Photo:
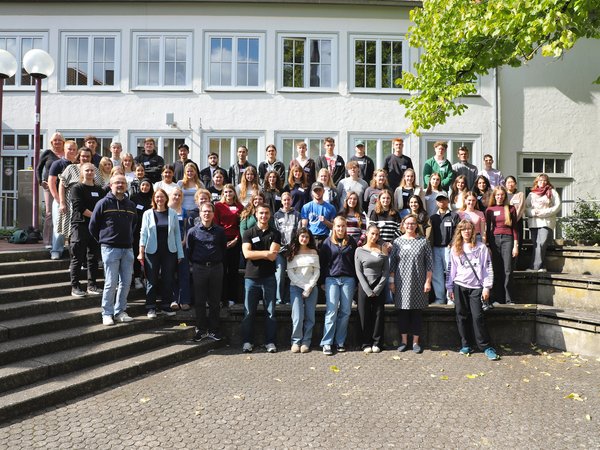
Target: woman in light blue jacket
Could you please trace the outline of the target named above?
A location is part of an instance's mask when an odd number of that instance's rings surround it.
[[[160,274],[163,313],[169,316],[175,315],[170,306],[173,295],[172,287],[177,264],[184,257],[180,230],[176,211],[167,207],[168,196],[163,189],[159,189],[153,194],[152,208],[144,212],[142,219],[138,260],[144,265],[146,276],[146,306],[148,318],[152,319],[157,317],[156,306],[157,288]]]

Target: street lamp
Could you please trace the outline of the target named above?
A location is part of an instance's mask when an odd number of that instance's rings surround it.
[[[23,67],[35,81],[35,113],[34,148],[33,181],[33,203],[32,220],[34,229],[38,229],[39,221],[39,183],[37,177],[37,167],[39,163],[40,153],[40,127],[41,105],[41,89],[42,79],[46,78],[54,72],[54,62],[51,56],[45,51],[38,49],[32,49],[25,54],[23,58]]]
[[[17,63],[15,58],[12,54],[5,50],[0,49],[0,154],[3,148],[2,125],[3,96],[4,80],[9,78],[16,74],[17,67]]]

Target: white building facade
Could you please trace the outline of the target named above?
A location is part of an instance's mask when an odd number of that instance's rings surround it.
[[[420,50],[408,48],[409,10],[420,3],[413,1],[323,1],[181,2],[0,2],[0,47],[14,53],[19,63],[28,48],[46,49],[56,62],[56,72],[44,82],[42,101],[42,148],[47,147],[48,137],[55,131],[79,140],[89,133],[98,137],[105,156],[111,141],[121,141],[125,150],[137,155],[145,137],[157,138],[159,152],[167,162],[175,161],[178,144],[189,144],[192,158],[204,167],[209,152],[218,152],[225,168],[235,161],[236,146],[247,145],[252,163],[263,160],[265,147],[273,142],[279,150],[279,158],[288,164],[298,140],[307,142],[312,157],[322,152],[322,139],[331,135],[337,142],[336,150],[346,159],[353,154],[355,141],[365,140],[368,153],[379,167],[391,149],[391,138],[404,137],[406,154],[412,158],[418,174],[436,139],[450,141],[449,159],[453,160],[460,144],[472,149],[472,162],[481,167],[484,153],[492,153],[503,173],[517,175],[522,185],[530,183],[535,168],[552,166],[551,179],[556,175],[570,198],[587,195],[584,188],[599,172],[589,161],[594,143],[600,136],[598,105],[600,94],[591,82],[600,72],[600,46],[594,41],[578,47],[561,62],[520,69],[502,69],[481,79],[478,94],[463,100],[471,106],[465,114],[419,136],[406,136],[407,121],[397,99],[408,93],[394,85],[394,79],[418,60]],[[3,119],[2,189],[9,193],[16,189],[15,170],[32,164],[34,99],[32,82],[26,73],[19,73],[5,84]],[[588,62],[572,95],[565,94],[560,86],[571,85],[569,72],[575,65],[568,58]],[[565,121],[577,127],[561,127]],[[565,75],[552,75],[556,69]],[[589,53],[595,56],[595,68]]]

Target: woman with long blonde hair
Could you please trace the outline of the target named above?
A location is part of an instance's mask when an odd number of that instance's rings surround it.
[[[204,184],[200,181],[196,166],[194,163],[187,163],[184,167],[184,172],[183,179],[177,182],[177,184],[181,189],[184,195],[183,204],[183,208],[189,211],[195,208],[195,194],[198,189],[203,189],[205,188]]]
[[[253,166],[248,166],[245,170],[241,177],[241,181],[236,187],[236,193],[239,200],[245,207],[248,205],[252,196],[260,191],[259,181],[257,171]]]

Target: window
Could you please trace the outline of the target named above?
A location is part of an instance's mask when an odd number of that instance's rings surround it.
[[[522,153],[520,156],[520,171],[522,175],[529,174],[535,176],[541,173],[547,173],[548,175],[563,176],[570,177],[570,155],[560,155],[552,154],[548,155],[540,154]]]
[[[481,152],[480,136],[474,135],[427,135],[421,139],[421,166],[428,159],[435,155],[434,144],[437,141],[446,141],[448,145],[448,149],[446,153],[446,158],[453,163],[458,162],[457,153],[459,147],[464,146],[469,149],[469,162],[478,167],[482,167],[483,154]]]
[[[30,75],[21,66],[24,55],[31,49],[41,49],[47,51],[47,33],[35,33],[21,34],[8,32],[4,33],[0,32],[0,49],[6,50],[14,56],[17,62],[17,70],[16,75],[8,79],[4,80],[5,87],[14,89],[21,88],[33,89],[34,81]]]
[[[209,89],[227,88],[232,89],[236,88],[241,89],[264,88],[264,39],[261,34],[225,35],[209,33],[206,40],[208,60],[206,77]]]
[[[192,47],[192,33],[171,33],[167,34],[153,33],[134,33],[133,72],[134,88],[143,89],[191,89]]]
[[[384,37],[380,38],[369,36],[358,36],[351,39],[353,55],[353,89],[360,89],[380,90],[401,89],[394,82],[402,76],[402,71],[409,67],[408,56],[408,48],[405,48],[406,42],[402,37],[388,38]]]
[[[282,89],[313,90],[332,90],[337,83],[337,71],[335,60],[337,53],[337,40],[331,36],[281,36],[281,48],[280,85]]]
[[[219,154],[219,166],[227,170],[233,163],[237,161],[237,148],[245,145],[248,149],[248,161],[257,167],[260,162],[264,159],[264,154],[258,150],[263,147],[264,138],[262,134],[249,134],[240,132],[239,135],[212,133],[208,135],[208,146],[207,144],[208,152],[204,157],[203,161],[207,161],[207,154],[213,152]]]
[[[144,152],[144,140],[148,137],[154,138],[156,145],[156,151],[164,160],[166,164],[172,164],[179,159],[178,152],[178,146],[182,144],[187,144],[190,148],[190,153],[189,158],[193,159],[192,145],[187,134],[177,134],[161,135],[157,133],[147,132],[149,133],[136,133],[132,135],[130,140],[131,144],[131,148],[129,151],[134,157],[136,157]]]
[[[376,168],[382,168],[386,157],[392,153],[392,139],[399,137],[404,140],[404,149],[403,153],[410,157],[411,156],[409,152],[410,146],[408,140],[408,136],[403,134],[376,135],[372,134],[352,134],[349,139],[348,154],[348,159],[354,155],[356,141],[363,141],[365,145],[365,154],[373,159]]]
[[[110,148],[111,142],[119,140],[114,136],[118,136],[118,132],[108,132],[104,131],[95,133],[95,132],[76,133],[67,131],[61,131],[61,133],[66,140],[72,140],[76,142],[78,148],[85,146],[84,136],[92,135],[96,137],[98,145],[95,151],[103,157],[111,157]],[[125,151],[124,147],[123,151]]]
[[[119,59],[120,41],[118,33],[87,34],[83,33],[62,33],[62,89],[112,89],[117,88],[120,77],[119,72]]]
[[[293,159],[297,157],[296,145],[301,142],[305,142],[307,145],[307,156],[310,158],[315,159],[324,153],[323,146],[325,137],[332,136],[336,141],[336,152],[337,154],[339,149],[336,135],[332,133],[321,133],[323,134],[307,135],[290,135],[284,134],[277,136],[278,157],[287,167],[291,161]]]

